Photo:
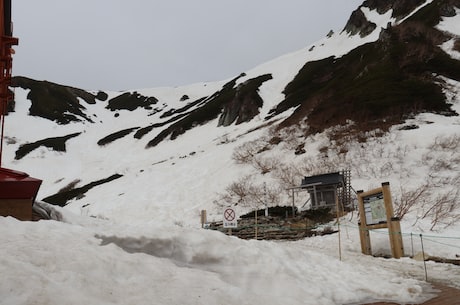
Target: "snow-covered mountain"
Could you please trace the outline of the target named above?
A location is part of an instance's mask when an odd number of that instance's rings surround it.
[[[344,29],[298,51],[275,59],[231,79],[212,83],[198,83],[183,87],[140,89],[124,92],[94,92],[22,77],[14,78],[15,108],[7,116],[3,165],[44,180],[37,199],[55,205],[64,222],[21,223],[9,218],[0,219],[5,232],[1,241],[9,243],[1,257],[8,257],[0,270],[12,281],[2,281],[0,295],[9,295],[8,304],[29,304],[33,293],[21,292],[16,284],[23,281],[39,292],[39,303],[58,304],[65,298],[52,292],[63,289],[71,295],[69,303],[204,304],[279,304],[281,299],[289,298],[289,304],[344,304],[379,299],[413,302],[427,297],[425,284],[421,283],[417,263],[404,259],[407,268],[402,268],[399,261],[373,263],[371,259],[361,256],[355,218],[348,216],[350,232],[344,248],[349,262],[339,262],[335,255],[336,239],[332,236],[290,243],[244,241],[200,229],[200,210],[207,210],[209,222],[222,220],[222,206],[233,205],[241,214],[259,207],[254,197],[263,196],[268,205],[291,205],[293,201],[288,188],[299,185],[303,176],[345,169],[350,169],[353,189],[367,190],[389,181],[404,232],[428,232],[442,236],[459,236],[460,220],[459,194],[460,128],[460,83],[460,1],[367,1],[353,13]],[[460,240],[453,238],[449,246],[441,249],[432,244],[435,255],[452,258],[457,254]],[[452,282],[460,273],[460,269],[453,267],[443,279]],[[377,238],[377,250],[385,252],[385,238]],[[294,200],[300,209],[307,199],[298,195]],[[433,266],[440,273],[446,266]]]

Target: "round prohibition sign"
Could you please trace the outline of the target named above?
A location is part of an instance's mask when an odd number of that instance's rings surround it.
[[[232,208],[227,208],[224,212],[224,217],[226,221],[233,221],[235,218],[236,217],[235,212]]]

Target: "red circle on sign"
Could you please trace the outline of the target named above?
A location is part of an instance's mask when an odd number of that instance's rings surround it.
[[[228,208],[224,211],[224,217],[226,221],[232,221],[234,220],[236,215],[235,216],[235,211],[233,210],[234,209]]]

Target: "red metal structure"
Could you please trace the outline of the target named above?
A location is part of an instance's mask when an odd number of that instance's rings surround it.
[[[11,7],[11,0],[0,0],[0,114],[1,124],[0,147],[0,216],[12,216],[22,220],[32,220],[32,207],[42,181],[31,177],[25,173],[11,170],[2,167],[3,140],[5,123],[5,116],[8,110],[8,104],[13,101],[14,96],[13,92],[8,89],[11,83],[12,57],[13,52],[12,46],[18,44],[18,39],[12,36]]]
[[[0,167],[1,165],[1,156],[3,145],[4,121],[4,117],[7,113],[8,105],[13,99],[13,93],[8,89],[11,82],[12,58],[12,46],[18,44],[18,39],[12,36],[11,7],[11,0],[3,0],[0,4],[1,8],[0,17],[0,65],[0,99],[1,131],[0,161]]]

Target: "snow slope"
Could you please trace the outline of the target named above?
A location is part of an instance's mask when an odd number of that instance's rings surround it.
[[[7,131],[4,165],[44,180],[38,199],[48,196],[76,180],[81,185],[119,173],[121,178],[92,189],[82,198],[74,200],[64,208],[55,208],[59,221],[21,222],[9,217],[0,217],[0,274],[0,292],[2,304],[245,304],[356,304],[378,300],[417,303],[429,298],[433,292],[426,282],[423,262],[405,258],[399,260],[374,258],[361,255],[356,215],[347,215],[341,221],[341,240],[336,234],[293,242],[247,241],[200,228],[200,210],[208,210],[208,221],[222,220],[222,207],[217,201],[228,185],[247,174],[271,185],[274,177],[258,174],[252,166],[237,164],[232,158],[233,151],[243,143],[267,137],[263,119],[270,109],[282,100],[282,90],[306,61],[345,54],[357,46],[378,39],[380,28],[364,39],[338,33],[302,50],[283,56],[249,71],[238,83],[265,73],[272,73],[273,79],[264,83],[259,92],[265,102],[259,117],[248,123],[219,128],[216,121],[194,128],[173,141],[168,140],[153,148],[144,149],[150,138],[137,139],[126,137],[102,147],[96,144],[98,140],[117,130],[146,125],[160,118],[146,115],[145,111],[120,111],[118,119],[104,108],[106,104],[85,105],[95,122],[62,125],[27,115],[29,104],[26,90],[16,89],[16,111],[7,116]],[[397,200],[403,188],[415,188],[426,181],[428,174],[437,179],[455,178],[458,173],[459,150],[441,149],[434,144],[443,139],[460,137],[460,118],[422,113],[406,124],[418,124],[418,129],[402,130],[397,125],[386,137],[370,138],[367,143],[348,142],[346,159],[339,159],[331,150],[325,160],[332,165],[352,168],[353,188],[367,190],[389,180]],[[403,219],[404,243],[408,254],[421,252],[420,234],[425,235],[425,252],[454,259],[460,253],[460,225],[439,226],[437,231],[430,231],[430,220],[421,218],[417,209]],[[178,107],[180,97],[186,93],[192,100],[215,93],[227,81],[176,88],[159,88],[136,90],[142,94],[157,97],[166,109]],[[288,155],[286,146],[274,147],[264,156],[277,156],[283,163],[301,166],[324,157],[318,150],[329,142],[324,134],[305,139],[307,152],[304,156]],[[62,136],[81,131],[82,136],[68,141],[65,154],[40,147],[21,160],[14,160],[14,153],[20,144],[39,140],[46,136]],[[452,265],[427,262],[429,279],[460,288],[460,267]],[[377,229],[371,236],[374,252],[388,253],[388,235]],[[390,13],[381,15],[363,8],[363,13],[379,25],[392,22]],[[440,28],[459,34],[458,16],[444,19]],[[453,108],[460,113],[459,84],[450,80]],[[440,172],[433,172],[438,160],[448,160],[452,165]],[[249,207],[238,207],[240,213],[246,212]],[[443,185],[438,191],[450,190],[449,186]],[[286,193],[281,199],[290,202]]]

